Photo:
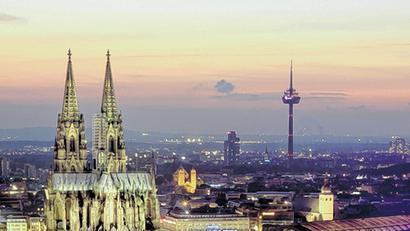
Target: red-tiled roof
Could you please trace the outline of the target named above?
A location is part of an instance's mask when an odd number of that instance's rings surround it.
[[[410,230],[410,215],[401,215],[397,216],[393,216],[377,217],[358,219],[336,220],[332,221],[312,222],[302,226],[312,231],[357,231],[368,230],[393,231]]]

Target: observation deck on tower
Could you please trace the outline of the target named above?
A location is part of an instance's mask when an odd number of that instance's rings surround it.
[[[288,90],[284,91],[284,95],[282,96],[282,100],[284,104],[297,104],[299,103],[301,98],[298,94],[296,90],[296,89],[293,88],[293,66],[291,62],[290,79],[290,85]]]

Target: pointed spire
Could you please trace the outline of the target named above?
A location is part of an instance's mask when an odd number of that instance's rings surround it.
[[[329,180],[329,174],[326,172],[324,175],[324,182],[321,188],[321,193],[330,193],[331,191]]]
[[[117,108],[116,104],[116,100],[114,92],[114,88],[111,70],[110,59],[110,55],[111,57],[109,50],[107,50],[107,55],[106,53],[107,59],[105,77],[104,83],[103,94],[101,109],[101,113],[109,119],[113,119],[118,116]]]
[[[290,90],[293,91],[293,62],[291,59],[290,72]]]
[[[72,67],[71,56],[72,54],[70,48],[68,51],[68,60],[65,87],[62,110],[62,119],[65,120],[74,120],[79,119],[79,112],[78,101],[76,95],[75,83],[74,81]]]

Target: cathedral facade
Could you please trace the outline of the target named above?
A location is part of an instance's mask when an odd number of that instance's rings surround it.
[[[72,67],[71,54],[69,50],[65,87],[62,110],[58,117],[54,153],[54,164],[53,169],[50,173],[47,187],[45,191],[45,213],[47,230],[104,230],[149,230],[159,227],[159,209],[156,194],[155,176],[151,173],[145,172],[128,172],[126,165],[127,157],[125,147],[121,114],[117,107],[111,70],[110,55],[108,51],[101,107],[101,111],[95,116],[93,123],[93,138],[92,157],[88,157],[87,142],[85,131],[84,118],[79,110]]]

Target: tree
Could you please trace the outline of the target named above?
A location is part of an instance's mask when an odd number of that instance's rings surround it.
[[[264,178],[259,178],[254,181],[250,183],[249,183],[247,188],[248,192],[254,192],[267,190],[266,189],[263,179]]]
[[[215,203],[219,205],[217,206],[225,206],[227,202],[226,195],[225,193],[219,193],[217,196]]]

